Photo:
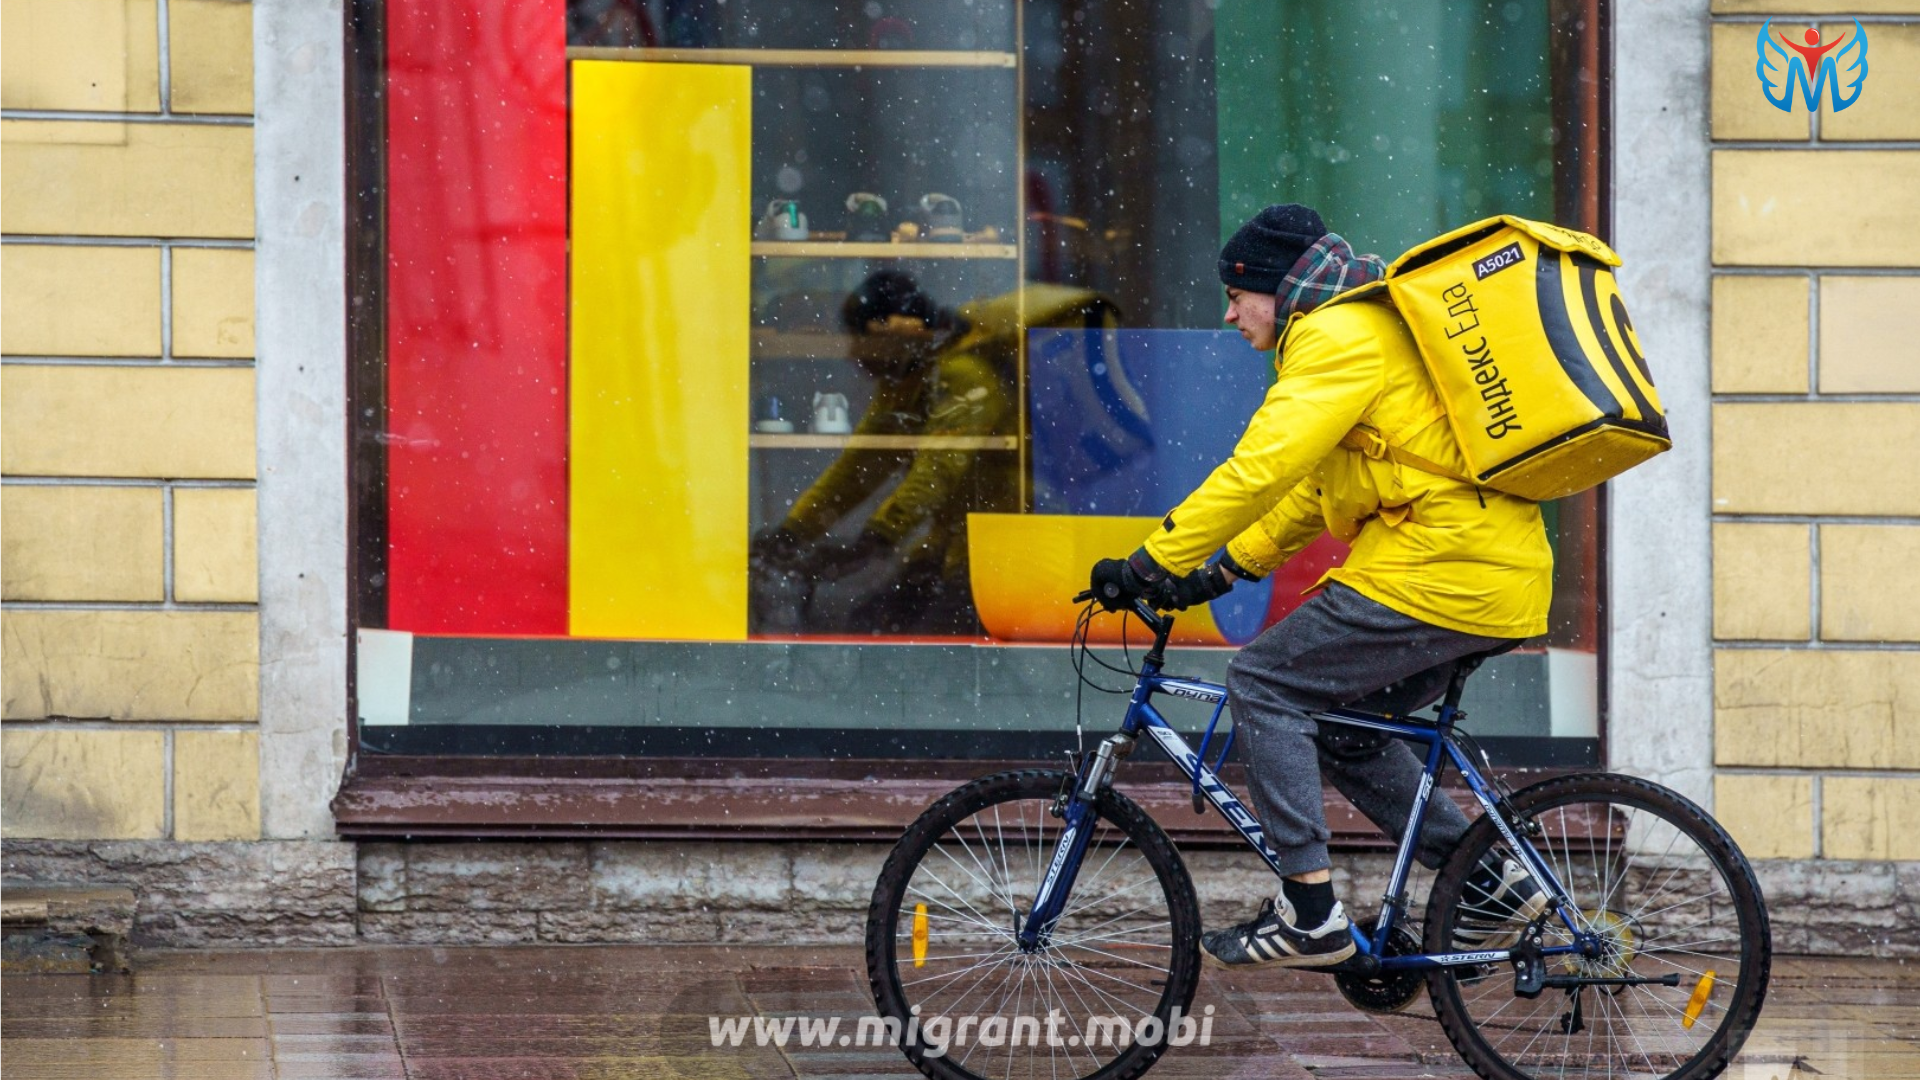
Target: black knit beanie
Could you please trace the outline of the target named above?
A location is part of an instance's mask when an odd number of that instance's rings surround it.
[[[870,322],[884,320],[893,315],[900,314],[915,317],[929,328],[943,324],[942,312],[922,291],[912,276],[896,270],[880,270],[869,275],[843,302],[841,315],[844,327],[854,334],[865,333]]]
[[[1327,230],[1321,218],[1313,209],[1297,204],[1269,205],[1238,230],[1223,247],[1219,262],[1219,276],[1226,286],[1257,293],[1278,294],[1285,276],[1302,254],[1325,235]]]

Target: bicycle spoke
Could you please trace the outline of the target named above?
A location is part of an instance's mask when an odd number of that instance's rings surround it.
[[[1157,964],[1150,964],[1140,960],[1090,946],[1075,944],[1058,946],[1062,949],[1071,948],[1093,953],[1119,963],[1140,967],[1155,972],[1162,970],[1162,966]]]
[[[995,1080],[1080,1080],[1126,1059],[1151,1061],[1165,1047],[1089,1038],[1092,1017],[1116,1015],[1133,1023],[1171,1000],[1188,1000],[1197,966],[1192,948],[1200,926],[1189,891],[1183,906],[1175,905],[1167,842],[1154,849],[1141,825],[1114,819],[1103,809],[1085,819],[1085,847],[1072,884],[1057,897],[1061,912],[1035,948],[1023,951],[1017,937],[1060,843],[1065,825],[1049,827],[1048,810],[1062,782],[1056,774],[1020,772],[979,781],[1003,793],[980,799],[976,785],[956,793],[949,816],[916,837],[891,900],[891,964],[874,975],[883,1015],[906,1020],[916,1007],[922,1020],[947,1016],[957,1038],[959,1018],[1006,1016],[1010,1022],[1004,1045],[987,1047],[974,1036],[952,1044],[940,1071]],[[1011,1030],[1019,1018],[1046,1020],[1059,1011],[1058,1045]],[[918,967],[907,955],[909,939],[917,946]]]
[[[1650,980],[1610,986],[1587,984],[1570,995],[1551,991],[1532,999],[1520,999],[1505,970],[1465,983],[1457,972],[1439,978],[1435,1009],[1464,1020],[1465,1039],[1454,1039],[1481,1071],[1516,1071],[1530,1076],[1668,1078],[1688,1068],[1716,1045],[1727,1052],[1723,1034],[1740,1006],[1751,1025],[1752,979],[1765,977],[1751,968],[1749,903],[1736,885],[1752,876],[1736,856],[1724,856],[1694,810],[1674,800],[1641,803],[1638,792],[1650,787],[1634,780],[1571,777],[1559,787],[1570,794],[1519,811],[1539,826],[1529,843],[1566,889],[1578,935],[1569,933],[1557,917],[1543,924],[1542,944],[1562,946],[1592,941],[1596,947],[1543,956],[1548,974]],[[1450,921],[1475,916],[1497,923],[1501,905],[1459,903],[1456,882]],[[1714,974],[1710,996],[1690,1002],[1710,969]],[[1576,1000],[1582,1009],[1582,1034],[1567,1029]],[[1678,975],[1673,987],[1650,981]],[[1634,791],[1626,800],[1602,792]],[[1498,1059],[1500,1068],[1479,1063]]]
[[[969,904],[967,911],[963,911],[932,894],[910,886],[906,891],[911,895],[929,904],[937,904],[952,917],[999,933],[1003,928],[987,919]],[[966,900],[934,875],[930,873],[928,875],[945,888],[964,904]]]

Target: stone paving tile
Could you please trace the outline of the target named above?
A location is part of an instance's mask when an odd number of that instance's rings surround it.
[[[546,1014],[518,1014],[508,1017],[467,1014],[443,1014],[435,1015],[399,1015],[394,1018],[395,1028],[405,1042],[435,1038],[511,1037],[526,1038],[587,1038],[660,1036],[664,1032],[687,1040],[707,1034],[706,1016],[643,1016],[620,1014],[585,1016]]]
[[[260,1017],[213,1017],[117,1014],[107,1015],[69,1015],[54,1017],[14,1018],[10,1004],[0,1025],[0,1040],[45,1038],[51,1039],[112,1038],[143,1039],[227,1038],[265,1038],[269,1033],[267,1019]]]
[[[196,1080],[275,1080],[273,1066],[265,1060],[254,1062],[195,1062],[188,1068],[159,1067],[151,1060],[41,1064],[16,1064],[9,1059],[3,1072],[7,1080],[153,1080],[157,1077],[178,1077]],[[284,1080],[297,1080],[282,1071],[277,1075]],[[345,1080],[336,1074],[327,1074],[327,1080]]]
[[[107,1065],[130,1061],[151,1060],[172,1066],[188,1063],[248,1061],[267,1061],[268,1041],[263,1039],[152,1039],[89,1038],[85,1039],[11,1039],[4,1046],[7,1067],[63,1063],[96,1063]]]
[[[277,1037],[310,1034],[382,1034],[392,1037],[393,1025],[386,1011],[375,1012],[341,1013],[277,1014],[272,1017],[272,1032]]]
[[[308,1061],[275,1061],[275,1075],[278,1080],[407,1080],[407,1067],[397,1059],[384,1059],[375,1063],[351,1057],[325,1057]]]

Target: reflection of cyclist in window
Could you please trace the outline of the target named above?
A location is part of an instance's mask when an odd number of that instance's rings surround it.
[[[755,537],[754,555],[773,566],[806,572],[817,580],[833,580],[887,558],[895,564],[895,579],[850,620],[853,625],[883,632],[974,633],[976,628],[966,573],[966,514],[971,511],[1008,511],[1017,508],[1017,454],[1008,449],[984,449],[977,440],[1016,433],[1012,385],[1013,357],[1000,323],[1012,310],[1011,302],[992,301],[956,312],[937,306],[904,272],[884,271],[873,274],[844,301],[841,320],[853,335],[852,359],[874,382],[872,401],[853,432],[857,436],[909,436],[927,442],[897,449],[848,449],[797,499],[782,524]],[[834,526],[890,482],[893,488],[848,545],[825,539]]]
[[[1258,580],[1326,531],[1351,544],[1351,555],[1316,595],[1234,657],[1227,680],[1256,810],[1284,875],[1280,892],[1250,922],[1205,934],[1202,944],[1215,962],[1322,966],[1352,955],[1349,924],[1332,888],[1321,773],[1396,840],[1404,831],[1422,770],[1408,747],[1383,735],[1319,730],[1311,714],[1341,705],[1403,715],[1438,700],[1458,659],[1505,650],[1546,631],[1553,559],[1537,504],[1401,465],[1389,456],[1351,448],[1363,426],[1393,446],[1462,475],[1467,469],[1408,329],[1389,303],[1363,300],[1326,304],[1340,293],[1383,276],[1378,258],[1357,255],[1308,208],[1269,206],[1228,240],[1218,265],[1228,298],[1227,319],[1258,351],[1279,348],[1278,377],[1229,460],[1173,510],[1132,557],[1100,561],[1092,571],[1093,592],[1112,608],[1142,596],[1163,606],[1185,606],[1223,595],[1238,578]],[[1467,883],[1457,941],[1503,948],[1545,905],[1544,893],[1518,863],[1484,863]],[[1432,800],[1416,857],[1437,870],[1469,825],[1456,805],[1445,797]]]

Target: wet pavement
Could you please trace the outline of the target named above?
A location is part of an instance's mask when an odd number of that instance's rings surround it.
[[[711,1017],[859,1016],[871,1013],[859,951],[851,948],[587,947],[464,948],[382,947],[358,949],[145,953],[133,976],[7,975],[0,983],[0,1075],[6,1080],[567,1080],[918,1076],[891,1047],[769,1047],[713,1048]],[[1469,1077],[1422,999],[1406,1014],[1379,1018],[1354,1011],[1324,976],[1279,972],[1224,975],[1211,969],[1204,973],[1194,1010],[1215,1007],[1209,1044],[1173,1049],[1146,1075],[1160,1079],[1209,1077],[1352,1078]],[[1778,960],[1761,1024],[1726,1075],[1735,1080],[1787,1080],[1791,1077],[1920,1078],[1920,965],[1892,961]]]

